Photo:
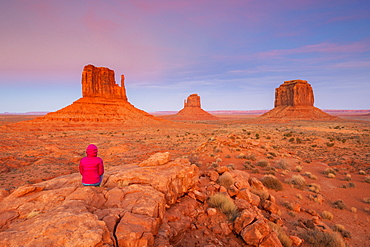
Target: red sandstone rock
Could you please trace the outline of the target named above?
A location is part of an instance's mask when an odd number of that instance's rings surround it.
[[[301,80],[292,80],[290,81],[285,81],[280,87],[275,89],[275,101],[274,108],[261,116],[262,118],[295,119],[325,119],[325,120],[337,118],[322,111],[314,106],[314,97],[313,90],[311,86],[307,81]]]
[[[218,118],[205,111],[201,108],[200,98],[201,97],[196,94],[191,94],[184,102],[184,108],[174,115],[165,116],[161,117],[167,119],[172,120],[213,120],[218,119]]]
[[[125,77],[121,75],[121,86],[118,86],[115,82],[114,71],[103,67],[96,67],[92,65],[86,65],[82,73],[82,95],[83,97],[77,100],[70,105],[55,112],[48,113],[47,115],[37,118],[31,121],[36,123],[43,122],[66,122],[79,123],[83,122],[104,123],[115,123],[125,125],[137,126],[146,125],[155,125],[169,123],[162,119],[157,118],[141,110],[136,108],[128,102],[124,82]]]
[[[166,164],[147,167],[140,167],[136,165],[125,165],[124,168],[120,167],[107,168],[103,187],[85,187],[81,185],[81,176],[77,174],[63,176],[37,184],[21,186],[3,199],[0,204],[0,246],[112,246],[117,241],[119,246],[153,246],[160,224],[165,218],[166,205],[170,205],[174,203],[197,183],[199,175],[197,167],[185,159],[179,159]],[[190,225],[197,200],[191,199],[190,207],[172,211],[185,214],[186,224]],[[179,229],[184,228],[184,221],[179,221]]]
[[[115,76],[114,71],[108,68],[102,67],[96,67],[93,65],[88,65],[84,67],[82,74],[82,93],[83,97],[100,97],[112,99],[121,99],[127,101],[126,90],[125,91],[124,80],[125,78],[123,74],[121,77],[121,86],[118,86],[115,81]]]
[[[310,84],[303,80],[292,80],[290,81],[285,81],[280,87],[275,89],[275,107],[282,106],[313,106],[314,100],[313,90]]]

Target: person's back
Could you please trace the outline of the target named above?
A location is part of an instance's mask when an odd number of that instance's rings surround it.
[[[98,186],[100,185],[102,181],[102,177],[104,173],[104,169],[103,160],[99,157],[97,157],[98,148],[93,144],[91,144],[87,147],[86,151],[87,157],[82,158],[80,162],[79,169],[82,176],[82,184],[86,186]]]

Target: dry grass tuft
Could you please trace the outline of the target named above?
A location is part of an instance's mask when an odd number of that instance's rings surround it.
[[[294,188],[295,186],[295,188],[303,190],[306,184],[306,180],[300,175],[293,175],[292,178],[287,180],[288,183],[293,185]]]
[[[338,200],[333,202],[333,207],[336,208],[340,209],[342,210],[346,208],[346,207],[343,201],[342,200]]]
[[[227,172],[223,173],[218,179],[218,182],[220,185],[226,187],[224,188],[229,188],[230,186],[234,184],[234,180],[232,176],[229,172]]]
[[[309,229],[303,234],[301,234],[301,238],[302,238],[307,242],[312,244],[312,246],[319,247],[345,247],[346,245],[344,241],[340,235],[336,232],[323,232],[316,228],[314,229]]]
[[[274,223],[270,221],[268,223],[271,229],[277,234],[279,239],[281,243],[284,247],[291,247],[293,243],[292,244],[292,240],[289,237],[283,230],[281,226]]]
[[[265,175],[261,180],[261,181],[265,187],[278,191],[282,191],[283,189],[282,183],[274,176],[270,175]]]
[[[229,220],[233,221],[238,217],[239,213],[232,199],[226,195],[221,193],[219,193],[215,195],[208,198],[208,203],[213,207],[217,208],[228,217]]]
[[[261,160],[257,162],[256,165],[256,166],[265,167],[269,166],[269,162],[266,160]]]
[[[315,183],[312,183],[308,185],[308,189],[313,192],[318,193],[321,191],[321,187],[320,185]]]
[[[323,219],[325,219],[332,220],[334,217],[332,213],[328,211],[323,211],[321,215]]]

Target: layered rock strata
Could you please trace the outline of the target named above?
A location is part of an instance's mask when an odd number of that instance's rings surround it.
[[[335,119],[335,117],[330,115],[315,107],[314,106],[314,95],[313,90],[311,86],[307,81],[303,80],[292,80],[290,81],[286,81],[277,88],[275,90],[275,97],[274,108],[260,117],[265,118],[269,118],[292,119],[324,119],[326,120],[331,119]]]
[[[214,120],[218,119],[217,117],[205,111],[201,108],[200,96],[196,94],[192,94],[185,100],[184,101],[184,108],[174,115],[164,116],[163,118],[167,119],[176,120]]]
[[[82,74],[82,97],[74,102],[70,105],[55,112],[51,112],[44,116],[33,120],[35,122],[46,122],[50,121],[55,122],[91,122],[98,123],[111,122],[128,125],[132,125],[163,124],[163,120],[155,117],[139,109],[138,109],[128,102],[124,83],[125,79],[124,75],[121,76],[121,86],[116,85],[114,71],[108,68],[100,67],[96,67],[92,65],[88,65],[84,67]]]

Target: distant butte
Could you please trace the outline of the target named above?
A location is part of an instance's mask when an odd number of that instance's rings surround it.
[[[123,74],[121,77],[121,86],[116,84],[114,71],[108,68],[102,67],[96,67],[93,65],[86,65],[83,70],[82,75],[82,97],[74,102],[70,105],[55,112],[48,113],[47,115],[38,118],[32,121],[41,122],[55,121],[68,122],[93,122],[97,123],[112,122],[123,124],[137,125],[163,123],[164,120],[155,117],[141,110],[136,108],[128,102],[124,82],[125,78]]]
[[[262,115],[261,118],[284,119],[289,119],[324,120],[336,119],[337,118],[324,112],[318,108],[314,107],[314,97],[313,90],[311,86],[307,81],[303,80],[289,80],[291,81],[286,81],[277,88],[275,90],[275,99],[274,108],[268,112]]]
[[[184,108],[174,115],[163,116],[163,118],[173,120],[217,120],[218,118],[209,113],[205,111],[201,108],[200,98],[201,97],[196,94],[192,94],[185,100],[184,101]]]

